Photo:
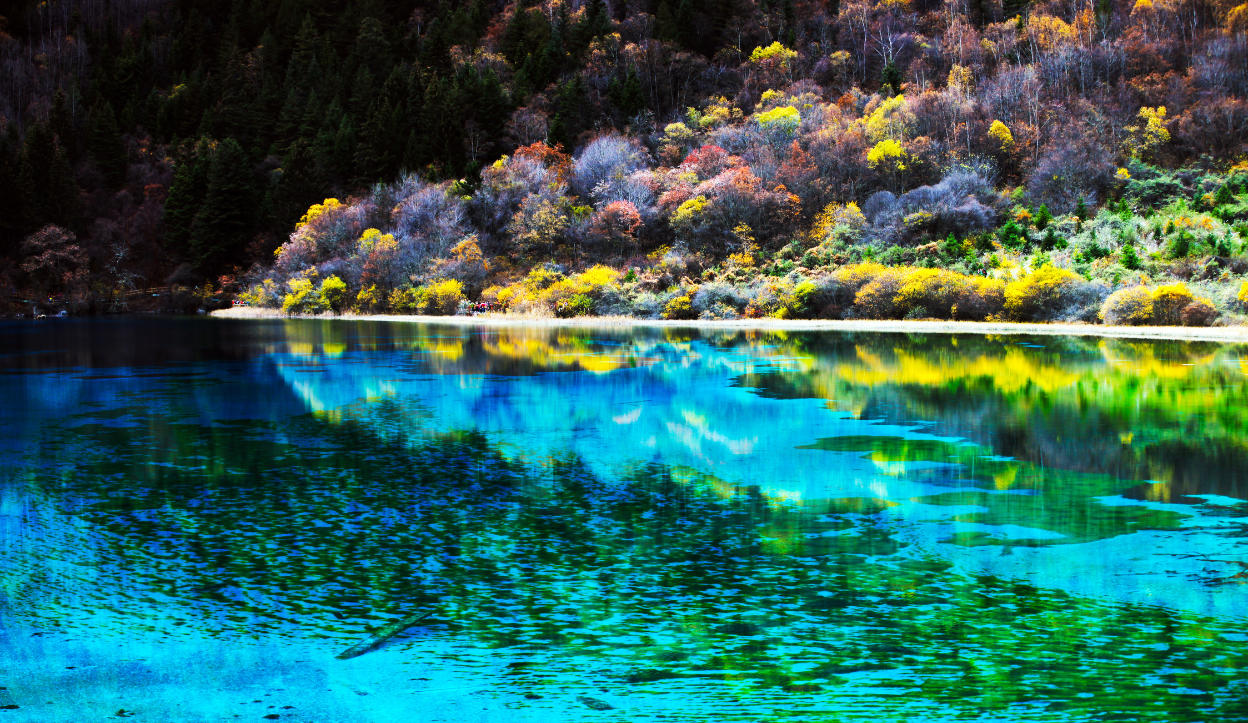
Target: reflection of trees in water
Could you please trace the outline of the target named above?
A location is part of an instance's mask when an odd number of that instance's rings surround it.
[[[238,422],[203,426],[136,412],[128,428],[89,424],[60,431],[41,451],[49,460],[70,450],[81,463],[53,480],[30,474],[49,500],[61,500],[84,523],[105,533],[94,541],[99,573],[96,602],[142,620],[158,593],[196,613],[191,624],[234,633],[277,632],[354,641],[362,630],[428,605],[451,631],[541,662],[532,671],[517,673],[517,686],[559,688],[587,669],[627,687],[673,678],[703,681],[721,704],[801,705],[817,712],[871,711],[885,716],[996,711],[1035,700],[1082,715],[1144,708],[1156,719],[1229,719],[1246,713],[1233,690],[1235,672],[1248,667],[1247,646],[1219,637],[1224,628],[1206,619],[1157,609],[1107,604],[992,578],[957,575],[944,562],[898,559],[880,500],[831,500],[809,509],[774,500],[683,469],[649,463],[617,479],[603,479],[574,457],[514,462],[476,433],[431,434],[402,421],[416,410],[383,398],[367,417],[312,415],[284,423]],[[886,700],[870,695],[861,675],[908,693]],[[1171,685],[1159,688],[1146,681],[1165,668]],[[1183,696],[1170,688],[1203,691]]]
[[[1239,411],[1248,406],[1248,386],[1239,359],[1242,347],[1196,342],[1132,342],[1098,339],[1044,338],[1032,340],[1043,348],[1018,346],[1018,338],[928,336],[919,344],[901,335],[857,335],[849,348],[842,337],[825,349],[819,336],[811,335],[807,345],[800,336],[790,341],[814,357],[807,370],[743,376],[739,383],[776,398],[824,397],[867,418],[899,422],[921,419],[935,422],[932,433],[965,437],[1004,455],[1046,466],[1112,475],[1124,479],[1167,482],[1169,496],[1212,493],[1248,500],[1248,419]]]

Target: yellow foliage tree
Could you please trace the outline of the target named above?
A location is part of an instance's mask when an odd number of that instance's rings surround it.
[[[791,136],[798,128],[801,121],[799,112],[794,106],[783,106],[757,114],[755,117],[762,129],[769,132],[777,130]]]
[[[1128,137],[1125,143],[1127,152],[1133,158],[1143,158],[1170,141],[1171,137],[1166,125],[1167,107],[1161,106],[1156,108],[1142,107],[1139,112],[1138,116],[1140,124],[1125,127]]]
[[[949,88],[963,95],[969,95],[974,89],[974,76],[970,67],[954,64],[951,69],[948,75],[947,84]]]
[[[887,139],[879,142],[868,151],[867,159],[870,168],[886,172],[900,172],[906,169],[906,152],[896,140]]]
[[[911,110],[904,96],[900,94],[884,99],[877,104],[873,102],[867,106],[864,122],[866,133],[873,142],[887,139],[899,142],[904,141],[910,135],[917,120],[915,115]]]
[[[316,218],[326,213],[345,206],[337,198],[327,198],[320,204],[315,204],[311,206],[296,225],[296,230],[316,220]]]
[[[994,120],[990,126],[988,133],[990,137],[997,141],[1003,150],[1011,148],[1014,144],[1014,139],[1011,131],[1001,120]]]
[[[791,61],[797,57],[796,51],[787,48],[777,41],[766,47],[756,47],[752,52],[750,56],[750,61],[756,63],[771,60],[783,65],[787,65]]]

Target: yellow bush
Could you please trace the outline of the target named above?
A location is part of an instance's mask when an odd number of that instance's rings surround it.
[[[1242,304],[1248,305],[1248,282],[1244,282],[1241,286],[1236,297],[1238,301]]]
[[[895,318],[909,311],[909,309],[899,310],[897,302],[900,291],[907,283],[916,270],[905,267],[887,267],[859,290],[855,297],[854,306],[858,313],[867,318],[880,319]]]
[[[553,309],[557,307],[560,301],[565,301],[576,295],[584,295],[592,299],[600,296],[603,287],[615,283],[621,275],[619,271],[610,267],[602,265],[596,265],[582,273],[559,281],[549,286],[539,296],[540,301]]]
[[[794,106],[783,106],[757,114],[755,117],[762,129],[767,131],[780,130],[790,134],[796,131],[800,124],[801,120],[799,111]]]
[[[1066,296],[1082,280],[1079,276],[1068,270],[1046,265],[1036,271],[1008,284],[1004,292],[1004,309],[1009,316],[1018,320],[1047,320],[1068,303]]]
[[[750,56],[750,62],[758,62],[766,60],[775,60],[781,64],[784,65],[797,57],[796,51],[787,48],[777,41],[766,47],[756,47],[752,52]]]
[[[999,120],[994,120],[989,128],[988,135],[997,141],[1001,148],[1008,149],[1014,145],[1014,139],[1011,130],[1004,123]]]
[[[701,195],[689,199],[683,202],[672,216],[670,221],[672,226],[677,228],[691,224],[697,218],[702,215],[709,202],[706,197]]]
[[[363,289],[357,294],[356,301],[360,308],[369,311],[377,310],[383,300],[380,292],[374,283],[367,288]]]
[[[1150,292],[1152,307],[1152,323],[1159,325],[1172,326],[1181,324],[1183,310],[1194,301],[1194,296],[1183,283],[1178,283],[1157,287]]]
[[[1217,309],[1209,298],[1197,297],[1181,311],[1181,323],[1185,326],[1209,326],[1216,320],[1219,314]]]
[[[1151,292],[1145,286],[1133,286],[1118,290],[1109,296],[1104,302],[1100,315],[1106,324],[1117,325],[1146,325],[1151,322],[1153,305]]]
[[[463,286],[459,280],[453,279],[447,279],[437,282],[424,289],[423,301],[422,305],[427,314],[455,315],[460,301],[464,299]]]
[[[896,95],[879,101],[878,106],[874,101],[866,107],[863,121],[867,135],[872,142],[887,140],[898,142],[904,141],[912,132],[917,119],[903,95]]]
[[[872,262],[863,263],[844,266],[836,270],[833,274],[833,278],[850,293],[855,294],[863,287],[869,283],[877,276],[887,269],[883,264]]]
[[[906,153],[900,144],[893,140],[887,139],[881,141],[868,151],[867,160],[870,168],[888,171],[900,171],[905,170]]]
[[[288,285],[291,292],[284,297],[282,305],[282,310],[287,313],[315,313],[324,309],[324,305],[320,296],[315,290],[312,280],[306,277],[302,277],[289,280]]]
[[[860,289],[855,297],[855,309],[862,316],[870,318],[901,318],[913,313],[926,317],[945,319],[983,319],[992,314],[998,313],[1002,310],[1005,284],[998,280],[964,275],[947,270],[903,267],[884,268]]]
[[[677,319],[684,320],[696,318],[692,305],[690,296],[686,295],[674,298],[667,303],[662,316],[666,319]]]
[[[951,318],[958,301],[972,285],[969,278],[955,272],[933,269],[915,269],[909,276],[898,291],[894,300],[894,306],[904,315],[917,308],[923,309],[924,315],[937,318]]]
[[[424,304],[424,290],[420,288],[410,288],[406,289],[396,289],[392,290],[387,300],[387,305],[391,311],[406,314],[417,314],[421,312]]]
[[[818,214],[811,230],[811,237],[816,243],[827,239],[835,228],[839,226],[846,226],[857,232],[864,230],[868,223],[859,206],[854,201],[843,205],[835,203],[831,203]]]

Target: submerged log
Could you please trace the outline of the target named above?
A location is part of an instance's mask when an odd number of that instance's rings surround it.
[[[339,654],[336,658],[342,660],[354,658],[369,652],[409,628],[417,622],[433,614],[433,610],[423,613],[411,615],[389,624],[381,628],[364,640]]]

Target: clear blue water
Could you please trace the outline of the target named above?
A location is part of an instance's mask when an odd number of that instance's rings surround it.
[[[1246,349],[1232,345],[981,336],[442,326],[334,320],[113,319],[0,325],[0,497],[3,706],[11,720],[86,720],[82,712],[191,721],[276,716],[301,720],[508,720],[923,721],[1248,720],[1248,449]],[[344,662],[333,656],[390,622],[421,610],[431,617],[365,656]]]

